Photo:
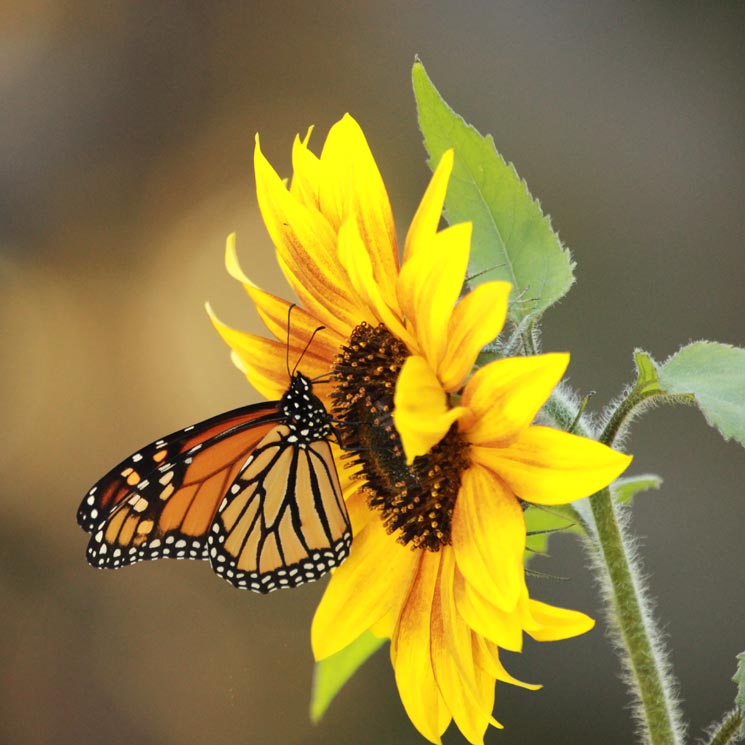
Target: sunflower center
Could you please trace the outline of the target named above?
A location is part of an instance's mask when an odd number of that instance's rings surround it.
[[[395,337],[382,325],[374,327],[364,323],[355,328],[349,340],[338,354],[333,371],[337,386],[332,396],[334,400],[333,415],[341,424],[342,441],[352,465],[359,466],[358,478],[363,481],[369,507],[381,511],[384,524],[389,533],[398,532],[398,542],[435,552],[451,542],[451,523],[462,472],[469,466],[468,445],[454,424],[442,440],[425,455],[416,458],[411,465],[407,464],[401,440],[393,422],[393,400],[397,378],[409,353],[405,344]]]

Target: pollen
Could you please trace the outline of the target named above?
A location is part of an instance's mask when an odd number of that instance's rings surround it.
[[[396,533],[401,544],[433,551],[451,543],[451,522],[462,474],[469,464],[468,445],[455,424],[442,440],[425,455],[416,458],[411,465],[407,464],[401,440],[393,421],[393,399],[398,375],[409,353],[406,345],[395,337],[382,325],[374,327],[364,323],[356,327],[337,357],[333,372],[337,385],[332,396],[334,400],[333,417],[340,422],[341,437],[350,467],[356,468],[370,508],[379,510],[388,533]]]

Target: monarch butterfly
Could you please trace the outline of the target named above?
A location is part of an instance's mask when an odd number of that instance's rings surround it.
[[[167,558],[209,560],[214,571],[237,588],[266,593],[316,580],[347,559],[351,543],[351,528],[329,442],[335,432],[323,402],[314,394],[311,380],[298,372],[292,372],[288,389],[279,401],[260,403],[229,411],[178,431],[143,448],[120,463],[89,490],[76,513],[79,525],[91,535],[86,557],[93,567],[114,569],[144,560]]]

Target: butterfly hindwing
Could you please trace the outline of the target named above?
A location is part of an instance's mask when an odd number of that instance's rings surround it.
[[[318,579],[348,556],[351,540],[351,531],[331,449],[326,439],[293,442],[293,431],[286,425],[277,425],[259,444],[232,485],[221,505],[208,538],[209,558],[216,573],[239,588],[265,593],[284,587],[292,587]]]

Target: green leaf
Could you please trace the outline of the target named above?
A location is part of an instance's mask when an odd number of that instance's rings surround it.
[[[714,342],[696,342],[681,349],[657,369],[660,385],[665,394],[693,394],[695,401],[709,424],[719,430],[725,440],[733,439],[745,446],[745,349]]]
[[[719,430],[726,440],[733,439],[745,446],[745,349],[714,342],[701,341],[685,346],[662,364],[655,362],[650,355],[641,350],[636,350],[634,356],[637,369],[637,382],[609,416],[601,441],[611,445],[621,436],[635,417],[657,402],[678,403],[692,403],[698,406],[709,424]]]
[[[627,427],[632,418],[645,409],[647,405],[655,400],[695,403],[703,413],[709,425],[717,428],[726,440],[733,439],[745,446],[745,349],[719,343],[702,341],[685,346],[662,364],[656,363],[647,353],[640,350],[634,352],[638,375],[635,385],[613,414],[606,430],[613,424],[616,430]]]
[[[311,719],[315,724],[322,718],[335,696],[363,663],[388,640],[377,637],[368,631],[346,647],[335,654],[316,663],[314,670],[310,710]]]
[[[740,713],[741,719],[739,733],[740,739],[745,739],[745,651],[737,655],[738,664],[737,671],[733,679],[737,686],[737,693],[735,701],[737,707]]]
[[[491,136],[483,136],[450,108],[433,85],[422,64],[416,61],[412,73],[420,127],[429,157],[429,165],[433,171],[446,149],[454,148],[455,160],[445,204],[445,216],[450,224],[469,221],[474,225],[469,270],[473,284],[498,279],[509,281],[513,286],[510,319],[516,323],[531,316],[537,316],[567,293],[574,281],[572,258],[551,227],[550,221],[518,175],[513,165],[506,162],[497,151]]]
[[[652,489],[659,489],[662,483],[662,478],[654,474],[644,474],[642,475],[618,478],[611,486],[611,489],[616,503],[629,503],[637,493]]]

